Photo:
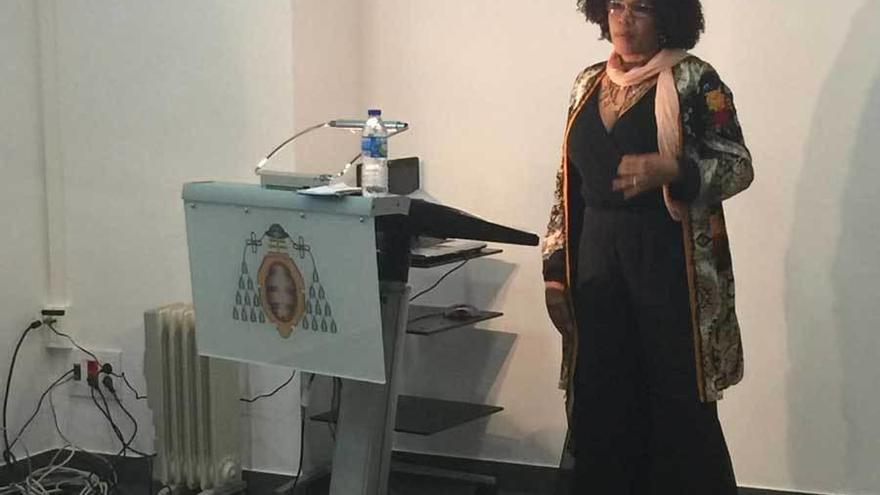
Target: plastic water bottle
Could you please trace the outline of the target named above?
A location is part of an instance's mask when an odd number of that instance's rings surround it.
[[[363,195],[368,196],[375,196],[387,194],[388,190],[387,142],[388,133],[381,118],[381,110],[371,108],[368,112],[368,118],[364,126],[362,134],[362,167],[361,180]]]

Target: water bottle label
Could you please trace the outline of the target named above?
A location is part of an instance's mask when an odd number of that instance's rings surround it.
[[[387,158],[387,138],[375,136],[362,138],[361,149],[362,154],[364,157],[383,158]]]

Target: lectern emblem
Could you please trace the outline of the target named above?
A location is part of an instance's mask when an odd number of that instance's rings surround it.
[[[285,253],[269,251],[264,257],[258,273],[258,281],[262,303],[262,308],[266,313],[270,321],[276,324],[279,332],[283,337],[288,337],[295,325],[299,323],[305,313],[305,289],[301,273],[291,258]]]
[[[296,328],[334,334],[338,332],[331,305],[321,281],[311,248],[300,235],[296,242],[279,224],[273,224],[260,238],[253,231],[245,243],[232,315],[235,320],[247,323],[274,324],[281,337],[288,338]],[[255,282],[251,275],[253,271],[248,262],[248,253],[256,260],[262,254]],[[302,269],[304,265],[311,273],[304,277]],[[299,265],[294,258],[300,260]],[[307,287],[306,280],[310,282]]]

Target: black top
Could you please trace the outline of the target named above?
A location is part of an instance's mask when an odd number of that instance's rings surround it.
[[[599,114],[598,91],[594,91],[573,122],[569,135],[568,151],[571,168],[577,172],[585,207],[622,208],[665,208],[661,190],[657,189],[640,194],[628,200],[624,199],[623,193],[612,191],[612,182],[616,176],[623,155],[655,153],[659,151],[655,113],[656,86],[620,117],[609,134]]]
[[[647,191],[628,200],[624,199],[623,194],[612,190],[612,182],[615,177],[622,157],[628,154],[658,153],[657,136],[658,132],[655,115],[656,86],[648,92],[631,108],[620,117],[610,132],[606,130],[599,112],[599,90],[594,91],[575,118],[568,136],[569,195],[567,206],[571,213],[568,228],[568,238],[576,242],[580,241],[585,208],[625,210],[648,210],[652,212],[665,208],[661,189]],[[670,194],[674,199],[688,203],[697,197],[701,184],[700,172],[698,164],[684,157],[680,163],[682,178],[670,186]],[[544,280],[566,281],[566,263],[564,250],[559,250],[544,261]],[[576,269],[579,248],[574,248],[572,255],[572,268]]]

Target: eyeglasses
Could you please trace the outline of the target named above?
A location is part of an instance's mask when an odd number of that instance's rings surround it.
[[[618,0],[610,0],[608,3],[608,10],[611,15],[618,16],[622,16],[628,9],[634,18],[641,19],[645,19],[653,17],[655,13],[655,9],[652,5],[645,3],[626,4],[625,2]]]

